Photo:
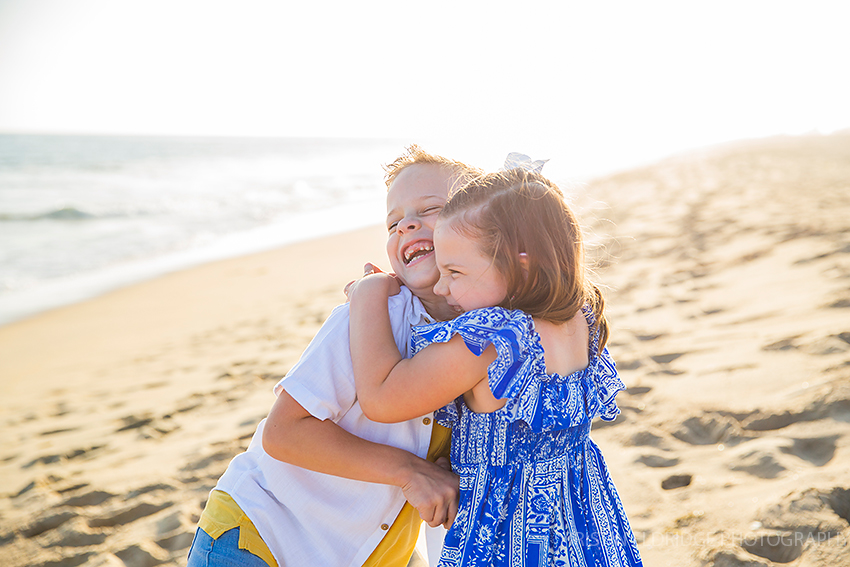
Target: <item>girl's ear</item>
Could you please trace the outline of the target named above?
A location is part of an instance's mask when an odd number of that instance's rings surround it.
[[[524,277],[527,280],[529,272],[529,262],[527,254],[523,252],[519,254],[519,260],[521,267],[523,271]]]

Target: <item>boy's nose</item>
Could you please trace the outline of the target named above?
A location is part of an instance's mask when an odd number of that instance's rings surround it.
[[[400,221],[397,226],[397,230],[400,232],[406,232],[410,231],[415,230],[421,226],[421,223],[414,216],[409,218],[405,218]]]

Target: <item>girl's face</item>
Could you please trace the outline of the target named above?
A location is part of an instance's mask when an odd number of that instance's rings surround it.
[[[496,268],[492,258],[483,254],[476,239],[457,231],[455,227],[456,220],[438,220],[434,233],[435,255],[440,277],[434,288],[434,294],[445,296],[449,304],[459,313],[479,308],[495,306],[503,302],[507,294],[507,284],[503,276]]]

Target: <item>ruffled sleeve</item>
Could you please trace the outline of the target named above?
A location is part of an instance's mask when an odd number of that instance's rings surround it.
[[[413,334],[413,349],[414,354],[432,343],[446,343],[456,335],[460,335],[468,349],[477,356],[481,355],[491,343],[497,349],[497,359],[488,366],[488,380],[493,394],[498,398],[509,398],[515,396],[521,385],[516,376],[527,373],[530,360],[529,346],[533,325],[531,317],[521,311],[511,311],[496,307],[471,310],[450,321],[415,328]]]
[[[596,417],[609,421],[613,420],[620,412],[615,400],[616,394],[625,388],[617,374],[615,364],[606,350],[591,358],[587,368],[568,376],[548,375],[544,372],[536,373],[527,379],[517,397],[511,400],[503,409],[507,418],[511,421],[522,420],[535,432],[562,430],[589,423]],[[541,359],[541,366],[545,366]]]
[[[597,356],[593,370],[592,380],[596,390],[596,397],[598,401],[598,410],[589,413],[591,418],[597,416],[606,421],[613,421],[620,412],[615,399],[617,394],[626,388],[618,375],[615,363],[606,348]]]
[[[586,369],[566,377],[546,374],[542,347],[530,316],[521,311],[510,311],[500,308],[487,308],[468,312],[451,321],[415,328],[413,338],[413,351],[418,352],[431,343],[446,343],[456,335],[460,335],[471,352],[479,356],[492,343],[499,354],[488,368],[488,382],[495,397],[508,399],[507,404],[495,413],[509,422],[522,420],[534,431],[550,431],[564,429],[587,423],[598,416],[606,420],[613,420],[619,412],[614,397],[624,386],[617,375],[615,364],[606,350],[597,354],[596,341],[592,339],[590,362]],[[437,411],[438,422],[450,427],[459,419],[462,404],[459,400]]]

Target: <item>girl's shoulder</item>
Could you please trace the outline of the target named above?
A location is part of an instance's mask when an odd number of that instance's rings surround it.
[[[456,335],[461,335],[471,351],[479,355],[489,343],[507,341],[518,347],[529,342],[533,335],[533,321],[530,315],[518,310],[510,310],[499,307],[488,307],[468,311],[451,320],[418,327],[414,330],[414,344],[421,346],[432,343],[446,342]]]

